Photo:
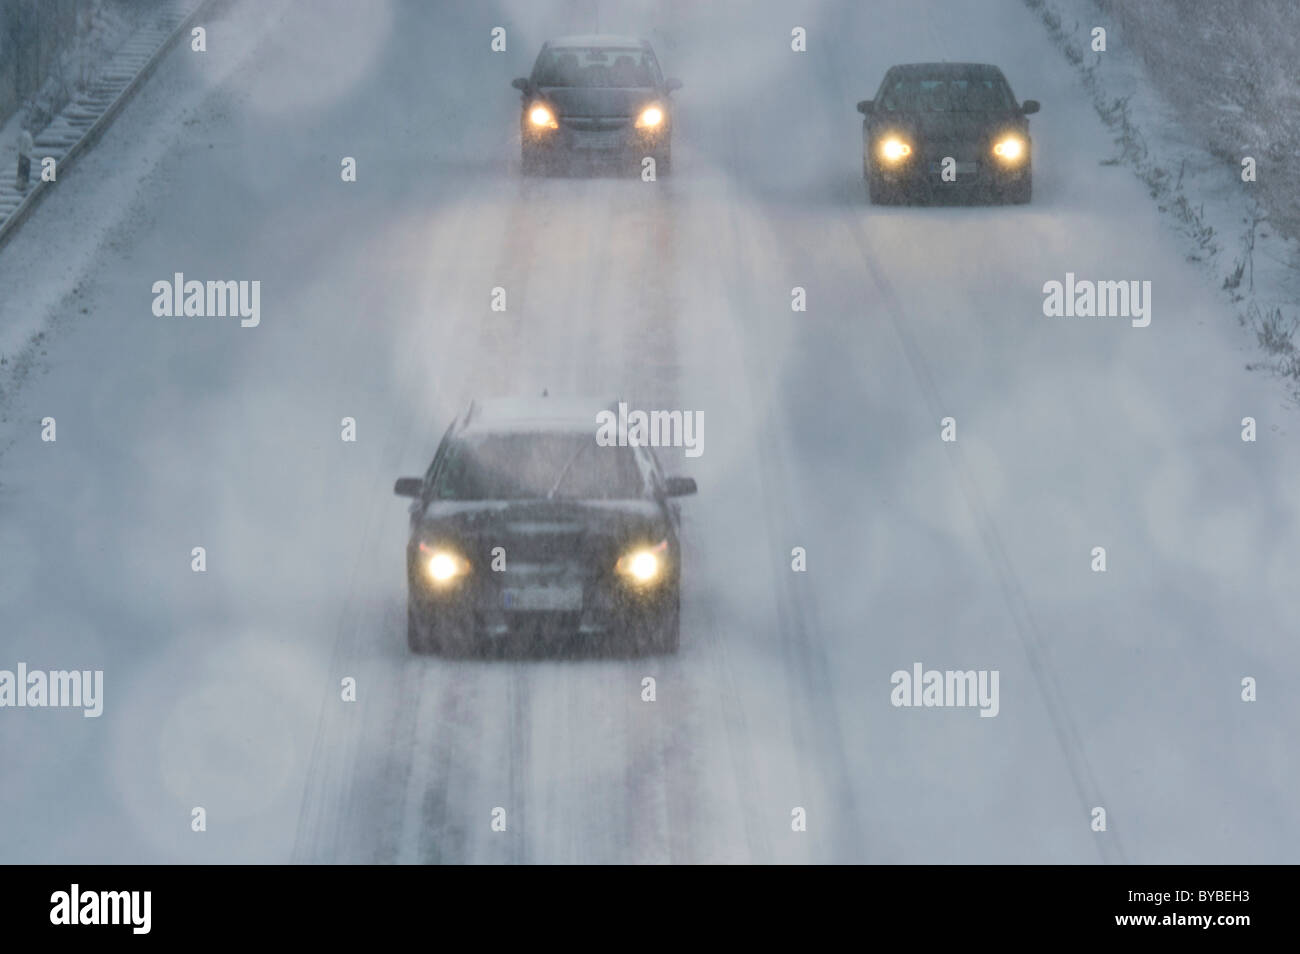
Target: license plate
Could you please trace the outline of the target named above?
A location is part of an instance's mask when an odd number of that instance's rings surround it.
[[[582,609],[583,597],[582,585],[557,585],[550,586],[507,587],[502,590],[502,608],[508,611],[574,611]]]
[[[955,162],[955,173],[957,177],[977,175],[979,171],[979,163],[975,161]],[[938,175],[942,172],[942,165],[936,162],[930,164],[930,170],[931,174]]]
[[[577,132],[574,137],[574,146],[579,149],[594,150],[607,150],[619,148],[623,141],[622,131],[618,130],[611,131]]]

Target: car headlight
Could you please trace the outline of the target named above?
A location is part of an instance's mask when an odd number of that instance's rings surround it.
[[[881,156],[888,161],[897,162],[911,154],[911,148],[909,144],[896,137],[892,137],[883,141],[880,148]]]
[[[667,550],[667,539],[652,547],[640,547],[629,552],[619,559],[616,565],[616,570],[636,584],[650,584],[660,578],[664,569]]]
[[[553,129],[559,127],[553,114],[549,108],[544,105],[539,103],[534,105],[529,112],[529,120],[534,127],[541,128],[549,128]]]
[[[649,106],[640,113],[635,123],[636,128],[649,129],[653,129],[659,127],[662,123],[664,119],[664,114],[662,109],[657,106]]]
[[[445,586],[469,572],[470,565],[460,554],[448,548],[431,546],[420,542],[419,549],[425,573],[435,584]]]
[[[997,142],[993,148],[994,154],[1007,162],[1016,162],[1024,157],[1026,150],[1026,145],[1023,139],[1016,136],[1008,136]]]

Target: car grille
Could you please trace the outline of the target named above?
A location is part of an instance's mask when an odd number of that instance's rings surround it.
[[[563,124],[572,130],[586,132],[599,132],[619,130],[626,126],[629,121],[629,117],[560,117]]]
[[[968,179],[979,176],[985,171],[981,163],[977,161],[971,161],[957,160],[955,170],[959,182],[964,178]],[[936,160],[930,163],[928,168],[931,175],[940,175],[942,171],[942,165],[940,161]]]
[[[980,145],[966,141],[928,142],[921,153],[931,161],[937,162],[946,156],[950,156],[959,162],[979,162],[984,158],[982,149]]]

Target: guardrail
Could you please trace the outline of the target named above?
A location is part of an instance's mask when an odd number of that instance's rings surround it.
[[[63,173],[76,159],[99,139],[115,117],[140,88],[179,39],[187,35],[195,22],[219,0],[197,0],[195,5],[159,44],[133,76],[104,108],[100,114],[75,141],[71,143],[57,160],[59,173]],[[12,235],[56,183],[40,180],[40,161],[43,157],[38,148],[33,155],[32,175],[36,177],[35,183],[9,215],[0,224],[0,250]],[[79,106],[84,100],[74,99],[61,110],[58,117],[39,136],[43,136],[62,118],[68,118],[69,111]],[[115,60],[120,53],[110,59],[104,70]],[[128,47],[133,40],[129,39],[122,46]]]

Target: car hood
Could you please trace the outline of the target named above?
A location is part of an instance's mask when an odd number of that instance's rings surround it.
[[[552,104],[558,116],[570,118],[630,117],[646,104],[658,98],[657,90],[650,88],[597,88],[575,87],[545,87],[540,90],[542,96]]]
[[[879,126],[882,131],[895,128],[929,141],[955,140],[960,141],[984,141],[1010,130],[1027,131],[1027,122],[1023,114],[1010,110],[993,112],[935,112],[890,114],[880,120]]]
[[[667,531],[665,515],[656,503],[646,500],[577,501],[567,500],[530,500],[526,501],[432,501],[425,508],[419,520],[420,530],[427,535],[445,534],[456,537],[526,538],[599,536],[620,538],[659,534],[660,540]]]

